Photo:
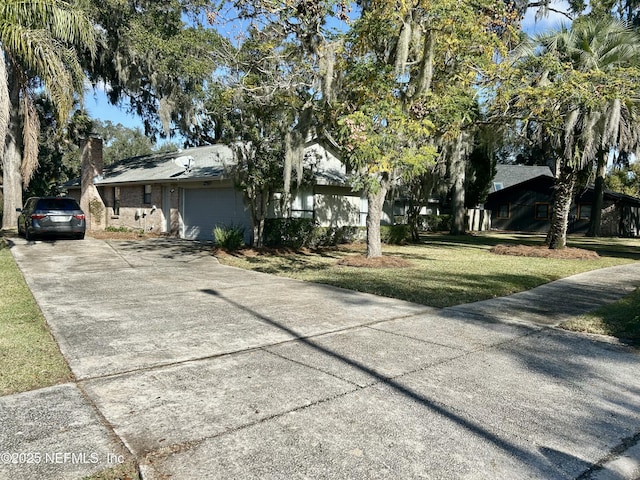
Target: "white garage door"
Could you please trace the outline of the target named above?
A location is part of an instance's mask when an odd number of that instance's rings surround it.
[[[215,226],[241,225],[245,227],[245,242],[249,241],[251,233],[250,211],[245,207],[241,193],[232,188],[218,188],[214,189],[184,189],[183,208],[184,238],[195,240],[213,240],[213,230]]]

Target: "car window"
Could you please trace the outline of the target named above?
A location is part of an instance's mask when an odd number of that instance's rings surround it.
[[[25,209],[28,210],[33,209],[34,206],[36,201],[39,200],[36,198],[29,198],[25,206]]]
[[[80,210],[80,208],[75,200],[68,198],[48,198],[44,199],[41,199],[38,201],[37,210],[56,210],[67,211]]]

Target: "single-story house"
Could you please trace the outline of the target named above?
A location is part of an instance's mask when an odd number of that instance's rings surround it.
[[[504,165],[500,164],[496,166],[496,174],[493,179],[490,187],[489,194],[527,181],[540,176],[554,177],[551,169],[547,166]]]
[[[493,187],[484,208],[490,210],[492,228],[502,230],[536,232],[548,232],[550,225],[555,179],[548,167],[531,167],[511,165],[500,165],[493,183]],[[640,199],[605,190],[602,213],[601,234],[607,236],[640,237]],[[591,211],[594,200],[594,187],[587,187],[577,192],[570,212],[569,233],[587,233],[591,218]]]
[[[251,216],[242,193],[235,185],[229,169],[235,163],[233,151],[228,145],[219,144],[126,159],[103,167],[102,154],[102,140],[93,137],[82,144],[82,177],[65,185],[69,196],[76,198],[87,215],[89,228],[99,230],[108,227],[123,227],[163,233],[187,239],[209,240],[213,238],[213,230],[216,225],[240,225],[245,227],[247,243],[251,240]],[[305,166],[312,172],[313,182],[293,193],[288,212],[273,208],[272,217],[286,216],[312,218],[321,226],[364,226],[368,209],[366,195],[352,190],[346,168],[339,159],[337,150],[329,142],[309,141],[305,148]],[[392,217],[389,213],[385,221],[390,222]]]

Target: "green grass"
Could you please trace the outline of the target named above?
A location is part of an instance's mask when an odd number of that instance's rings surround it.
[[[72,380],[71,372],[46,326],[45,320],[11,254],[3,238],[0,237],[0,373],[0,395],[15,393],[52,385]]]
[[[563,324],[562,327],[568,330],[598,334],[616,337],[632,345],[640,346],[640,289],[636,289],[632,294],[613,304],[601,308],[588,314],[577,317]]]
[[[121,464],[93,475],[84,478],[83,480],[139,480],[138,469],[136,463],[131,459]]]
[[[528,235],[507,235],[487,234],[476,236],[427,235],[421,244],[402,246],[383,246],[383,253],[403,258],[411,262],[410,268],[390,268],[382,269],[337,266],[337,261],[344,256],[364,253],[364,245],[338,249],[309,252],[266,254],[254,256],[233,255],[220,257],[222,263],[248,269],[380,295],[406,300],[434,307],[444,307],[507,295],[532,288],[557,279],[590,270],[629,263],[640,258],[640,240],[599,239],[587,241],[578,238],[575,246],[604,252],[598,260],[545,259],[496,255],[489,251],[492,246],[501,243],[524,243],[534,245],[542,244],[544,237]]]

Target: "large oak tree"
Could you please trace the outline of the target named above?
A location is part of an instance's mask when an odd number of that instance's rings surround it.
[[[393,177],[404,177],[405,181],[423,172],[439,157],[448,165],[454,215],[453,233],[464,232],[464,190],[467,161],[472,150],[477,123],[480,119],[479,90],[493,68],[495,55],[504,50],[504,42],[517,33],[511,28],[518,14],[509,3],[484,1],[476,2],[440,0],[415,2],[397,1],[360,2],[363,14],[355,23],[336,65],[339,73],[336,90],[336,101],[332,104],[348,159],[360,174],[369,199],[370,228],[376,228],[384,195]],[[380,255],[379,241],[369,235],[368,256]]]

